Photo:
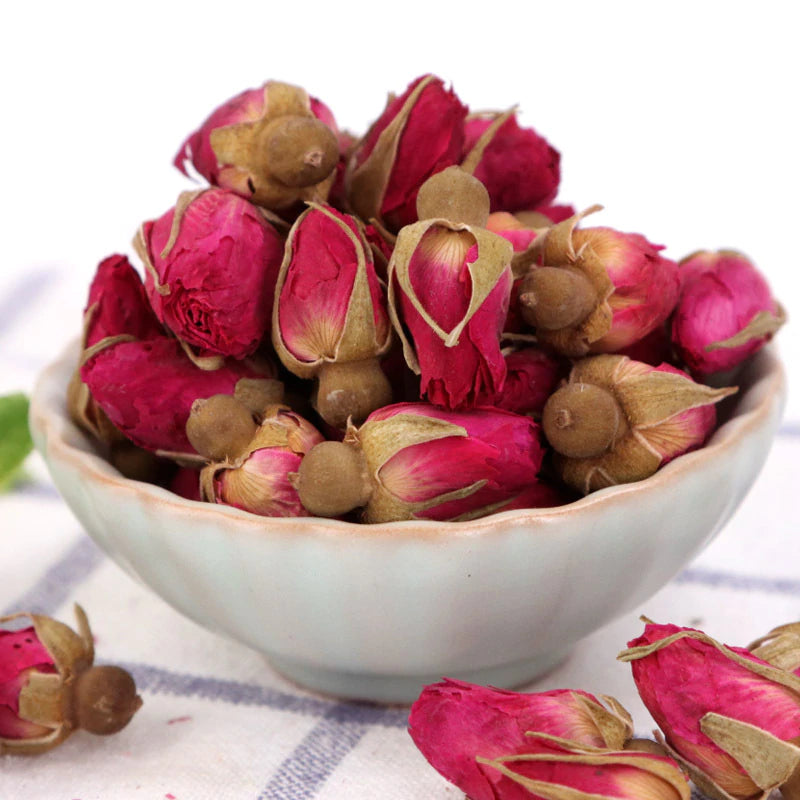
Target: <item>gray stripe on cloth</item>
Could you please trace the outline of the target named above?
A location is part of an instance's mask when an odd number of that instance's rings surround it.
[[[770,594],[800,595],[800,580],[736,574],[701,568],[689,568],[680,573],[674,580],[677,583],[689,583],[718,588],[724,588],[747,592],[759,592]]]
[[[778,435],[790,437],[800,437],[800,422],[790,422],[782,424],[778,431]]]
[[[26,611],[51,615],[66,601],[76,587],[88,578],[100,565],[105,559],[104,555],[93,541],[83,533],[78,540],[64,552],[62,556],[50,566],[31,588],[15,601],[3,614],[10,614],[19,611]]]
[[[14,283],[4,297],[0,299],[0,337],[13,328],[19,318],[29,313],[36,300],[52,286],[50,279],[60,271],[53,268],[48,269],[39,269],[28,273]]]

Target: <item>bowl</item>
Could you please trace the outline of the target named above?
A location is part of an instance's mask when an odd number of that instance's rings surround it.
[[[569,505],[548,509],[510,511],[469,522],[447,523],[416,521],[363,525],[319,518],[266,518],[228,507],[186,500],[159,487],[123,478],[66,415],[65,391],[79,353],[75,345],[41,374],[32,398],[30,417],[34,440],[60,493],[92,538],[118,564],[186,616],[205,627],[261,651],[278,671],[305,687],[341,697],[386,702],[412,702],[423,685],[447,676],[509,688],[532,680],[559,664],[582,637],[643,603],[674,576],[721,529],[746,494],[763,465],[780,420],[785,397],[785,376],[776,354],[768,347],[750,361],[739,377],[740,392],[721,409],[721,425],[704,448],[679,457],[646,481],[603,489]]]

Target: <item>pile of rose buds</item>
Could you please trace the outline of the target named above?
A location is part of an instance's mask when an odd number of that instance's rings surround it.
[[[554,204],[560,177],[560,155],[535,130],[519,126],[515,111],[473,114],[439,78],[426,74],[390,101],[361,139],[339,129],[329,108],[300,88],[275,81],[241,93],[214,111],[180,148],[175,166],[200,175],[209,185],[181,195],[172,209],[141,225],[134,241],[144,280],[124,255],[113,255],[99,264],[85,311],[81,359],[67,398],[72,417],[106,447],[111,462],[127,477],[159,483],[186,497],[225,504],[266,516],[324,516],[371,522],[413,519],[466,520],[505,510],[559,505],[600,488],[647,478],[668,461],[705,443],[716,424],[715,404],[736,391],[734,369],[766,343],[785,317],[755,265],[736,251],[699,252],[676,264],[640,234],[584,225],[597,206],[576,214],[571,206]]]
[[[746,648],[725,646],[699,630],[647,622],[643,635],[633,640],[617,658],[631,664],[638,693],[659,728],[655,740],[633,738],[632,717],[615,698],[566,689],[527,694],[494,689],[448,679],[425,688],[411,709],[408,733],[430,764],[474,800],[596,800],[618,798],[629,800],[690,800],[688,778],[707,796],[716,800],[765,800],[773,790],[780,789],[784,800],[800,799],[800,622],[782,626]]]

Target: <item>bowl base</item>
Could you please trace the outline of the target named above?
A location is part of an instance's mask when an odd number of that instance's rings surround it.
[[[416,700],[424,686],[441,681],[445,677],[454,678],[473,683],[511,689],[530,683],[558,666],[566,659],[568,652],[559,651],[534,658],[471,671],[447,670],[442,672],[417,675],[387,675],[331,670],[276,656],[269,656],[269,663],[285,677],[305,688],[342,699],[392,704],[409,704]]]

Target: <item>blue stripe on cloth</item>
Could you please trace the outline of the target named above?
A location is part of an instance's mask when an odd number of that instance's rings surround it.
[[[792,437],[800,437],[800,422],[790,422],[782,424],[778,431],[778,435]]]
[[[51,278],[58,273],[57,269],[40,269],[26,274],[14,283],[10,289],[0,301],[0,337],[9,331],[23,315],[27,315],[38,298],[52,286]]]
[[[755,591],[770,594],[800,595],[800,580],[736,574],[701,568],[689,568],[680,573],[674,580],[677,583],[688,583],[697,584],[714,588],[722,588],[748,592]]]

